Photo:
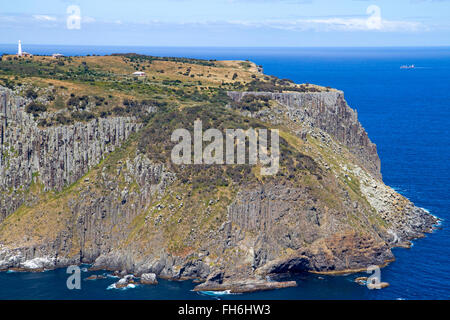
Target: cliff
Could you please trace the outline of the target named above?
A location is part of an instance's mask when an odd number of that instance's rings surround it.
[[[228,98],[214,93],[199,104],[200,95],[180,93],[182,107],[170,107],[160,104],[151,115],[126,117],[114,115],[68,125],[40,127],[36,118],[24,109],[29,102],[16,91],[0,88],[1,130],[0,197],[1,205],[0,228],[0,269],[39,270],[89,262],[95,267],[137,274],[152,273],[168,279],[199,279],[204,282],[196,290],[222,290],[230,288],[237,292],[293,285],[289,283],[275,285],[265,281],[267,275],[289,272],[317,272],[330,273],[356,271],[374,264],[383,265],[393,260],[392,247],[408,245],[408,241],[431,231],[437,220],[383,183],[376,148],[357,119],[357,114],[346,103],[342,92],[334,90],[311,92],[251,92],[228,90]],[[175,128],[190,128],[199,117],[208,128],[274,127],[280,129],[280,171],[276,176],[262,177],[250,165],[174,165],[170,160],[171,134]],[[217,72],[226,68],[249,73],[247,83],[251,83],[251,72],[225,63]],[[56,111],[49,111],[38,118],[50,118]],[[140,85],[124,83],[132,90]],[[169,85],[165,80],[158,94]]]
[[[0,88],[0,131],[1,135],[0,148],[0,222],[8,215],[16,210],[23,202],[26,196],[24,192],[37,176],[43,185],[44,191],[53,190],[60,191],[64,187],[73,183],[79,179],[102,160],[106,154],[110,153],[133,133],[137,131],[141,125],[131,118],[121,117],[109,119],[99,119],[93,120],[88,123],[77,123],[73,125],[40,129],[33,117],[25,111],[26,99],[14,95],[7,88]]]
[[[355,154],[363,165],[377,178],[381,180],[380,165],[380,161],[376,149],[376,145],[371,142],[366,132],[359,122],[357,116],[357,112],[349,107],[345,101],[343,92],[339,91],[308,93],[300,93],[294,92],[282,93],[260,92],[234,92],[227,92],[233,101],[239,101],[245,96],[263,96],[268,98],[277,102],[285,107],[284,113],[293,121],[301,123],[304,128],[310,129],[317,128],[327,133],[332,136],[339,142],[348,147],[351,152]]]

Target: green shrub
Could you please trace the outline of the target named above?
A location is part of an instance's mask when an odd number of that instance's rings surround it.
[[[39,96],[38,95],[34,90],[30,88],[31,89],[29,89],[25,92],[25,96],[30,99],[35,99]]]
[[[95,116],[94,114],[90,112],[83,111],[81,112],[73,112],[72,115],[71,115],[74,120],[79,121],[87,121],[91,120],[95,118]]]
[[[69,125],[73,123],[73,120],[71,118],[67,117],[61,113],[57,115],[55,121],[56,119],[56,122],[62,125]]]
[[[26,106],[26,112],[35,115],[35,116],[42,112],[43,112],[47,111],[47,107],[40,103],[32,102]]]

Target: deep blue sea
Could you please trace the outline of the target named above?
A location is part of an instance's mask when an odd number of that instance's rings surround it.
[[[301,275],[295,278],[299,287],[250,294],[221,296],[220,299],[450,299],[450,232],[448,226],[450,215],[450,48],[204,48],[94,47],[24,46],[24,50],[36,54],[50,54],[58,52],[68,55],[107,54],[122,52],[132,52],[153,55],[187,57],[211,59],[248,59],[262,65],[265,73],[296,81],[313,83],[343,90],[350,106],[358,111],[359,119],[373,141],[377,144],[382,166],[383,181],[417,204],[443,219],[441,229],[423,239],[415,240],[412,249],[393,249],[397,260],[381,270],[381,279],[390,283],[390,287],[380,290],[370,290],[353,282],[355,277],[367,275],[363,273],[340,276]],[[82,281],[82,290],[69,291],[66,287],[65,269],[40,273],[0,273],[0,299],[214,299],[219,298],[189,291],[195,286],[190,282],[173,282],[161,280],[158,286],[147,287],[139,286],[128,290],[107,289],[116,279],[108,278],[104,280]],[[16,45],[0,45],[0,53],[16,53]],[[402,64],[416,64],[416,69],[399,69]],[[92,274],[86,271],[83,278]]]

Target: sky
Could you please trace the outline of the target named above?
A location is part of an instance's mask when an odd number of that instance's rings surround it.
[[[25,44],[90,45],[169,46],[250,47],[266,47],[369,46],[450,46],[450,0],[243,0],[127,0],[28,0],[12,1],[0,0],[0,43],[5,44],[17,43],[19,39]]]

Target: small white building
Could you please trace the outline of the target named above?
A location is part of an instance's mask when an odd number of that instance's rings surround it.
[[[55,58],[60,58],[64,57],[64,55],[59,53],[56,53],[52,54],[52,57]]]
[[[137,71],[135,72],[131,75],[141,77],[146,75],[146,73],[141,71]]]

